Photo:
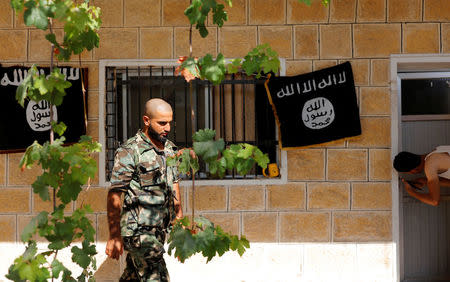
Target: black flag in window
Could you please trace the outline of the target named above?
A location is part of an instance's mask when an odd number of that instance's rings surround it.
[[[336,66],[309,73],[291,77],[272,77],[266,83],[267,94],[277,120],[280,136],[280,144],[282,148],[303,146],[321,143],[346,137],[361,135],[361,127],[351,64],[347,62]]]

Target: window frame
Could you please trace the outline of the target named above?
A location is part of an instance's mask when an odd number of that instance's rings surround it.
[[[105,126],[106,100],[106,67],[148,67],[149,65],[157,67],[169,67],[178,66],[177,59],[142,59],[104,59],[99,61],[99,82],[98,109],[99,115],[98,126],[99,130],[98,134],[99,138],[99,142],[102,146],[102,148],[106,148],[106,130]],[[231,179],[209,180],[200,180],[196,181],[196,185],[203,186],[226,185],[238,185],[242,186],[253,185],[278,185],[287,183],[287,150],[280,150],[280,177],[272,179],[271,178],[255,179]],[[98,169],[100,186],[108,186],[111,184],[106,179],[106,153],[104,149],[99,154],[99,165]],[[285,59],[280,58],[280,75],[285,76],[286,63]],[[190,180],[182,180],[179,186],[190,186]],[[278,131],[276,126],[276,135]]]

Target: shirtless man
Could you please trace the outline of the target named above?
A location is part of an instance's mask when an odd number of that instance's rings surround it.
[[[426,177],[416,178],[411,183],[402,178],[405,188],[409,195],[429,205],[438,206],[440,199],[440,187],[450,187],[450,146],[439,146],[433,151],[426,155],[418,155],[407,152],[401,152],[394,158],[394,168],[399,172],[405,172],[411,174],[416,174],[424,172]],[[412,185],[420,189],[427,185],[428,187],[429,193],[421,193],[414,189]]]

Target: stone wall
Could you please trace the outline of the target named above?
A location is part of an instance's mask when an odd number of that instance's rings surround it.
[[[329,142],[303,149],[288,151],[287,160],[288,183],[283,185],[234,186],[224,181],[224,185],[199,187],[196,194],[196,208],[231,232],[245,235],[253,242],[392,242],[390,131],[390,81],[389,58],[391,54],[412,53],[444,53],[450,51],[450,7],[447,0],[331,0],[329,7],[324,7],[316,0],[308,7],[293,0],[233,0],[233,8],[227,8],[230,20],[220,29],[210,25],[208,38],[203,39],[194,31],[193,51],[196,56],[222,53],[228,58],[243,56],[259,43],[269,43],[286,61],[286,75],[295,75],[350,61],[353,67],[362,125],[362,136]],[[100,32],[100,48],[82,55],[82,66],[89,67],[89,134],[98,139],[99,101],[98,59],[171,59],[188,54],[188,22],[183,12],[190,0],[93,0],[94,4],[102,8],[103,27]],[[39,172],[37,168],[22,172],[18,166],[21,154],[7,154],[0,157],[0,242],[17,242],[24,225],[40,210],[50,208],[50,204],[42,202],[30,189],[30,184]],[[8,0],[0,1],[0,63],[5,66],[13,65],[48,64],[50,48],[41,31],[24,26],[22,18],[13,14]],[[92,205],[95,213],[90,216],[97,228],[97,240],[102,243],[107,239],[106,210],[106,187],[99,187],[97,177],[90,189],[82,194],[74,207],[83,201]],[[189,212],[190,189],[183,188],[184,212]],[[61,27],[57,26],[56,33],[61,35]],[[71,64],[77,66],[76,57]]]

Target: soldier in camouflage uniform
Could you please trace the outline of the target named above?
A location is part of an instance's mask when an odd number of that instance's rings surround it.
[[[172,119],[172,110],[169,104],[160,99],[151,99],[146,104],[145,115],[143,116],[144,128],[126,142],[116,151],[114,167],[112,172],[110,189],[108,195],[107,206],[110,235],[106,248],[106,255],[117,260],[125,248],[128,252],[125,269],[119,281],[170,281],[163,256],[165,239],[172,220],[182,217],[177,171],[175,167],[166,167],[166,157],[175,154],[177,150],[173,143],[166,139],[169,132]],[[123,204],[121,202],[121,194],[124,193]]]

